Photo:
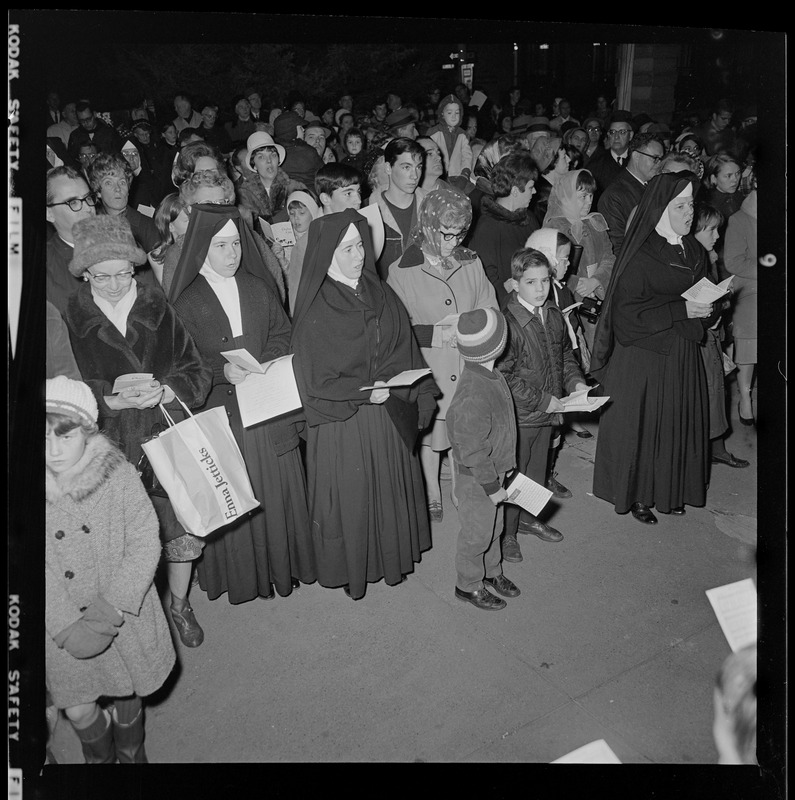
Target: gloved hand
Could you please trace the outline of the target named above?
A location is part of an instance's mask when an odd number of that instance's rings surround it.
[[[101,595],[97,595],[94,601],[88,606],[83,614],[82,619],[88,622],[107,622],[116,627],[121,626],[124,622],[123,615]]]
[[[81,618],[60,632],[55,638],[56,644],[76,658],[84,659],[93,657],[105,651],[110,645],[118,632],[117,627],[107,621],[88,621]]]

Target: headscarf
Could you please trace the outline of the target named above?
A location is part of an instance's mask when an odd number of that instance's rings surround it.
[[[234,206],[207,204],[192,205],[189,222],[179,260],[167,296],[168,301],[173,304],[181,294],[195,279],[205,261],[212,238],[220,232],[230,220],[235,224],[240,234],[241,242],[241,261],[239,269],[263,280],[279,298],[279,289],[274,278],[263,261],[253,237],[256,235],[241,218],[239,210]]]
[[[297,201],[305,205],[311,214],[313,220],[317,218],[321,213],[321,209],[320,207],[311,195],[304,191],[296,190],[291,193],[287,198],[285,208],[289,208],[289,204],[294,201]]]
[[[612,300],[617,285],[623,273],[652,234],[666,210],[668,205],[685,187],[687,183],[692,184],[694,191],[698,188],[698,179],[694,173],[686,171],[675,173],[660,173],[649,180],[628,226],[622,246],[613,268],[595,331],[591,356],[590,373],[598,380],[606,367],[613,349],[614,339],[612,319]]]
[[[472,218],[472,209],[470,200],[466,195],[448,184],[440,184],[436,189],[428,194],[419,211],[416,222],[411,231],[409,241],[419,247],[434,266],[440,264],[446,269],[452,269],[460,263],[472,262],[477,256],[473,251],[460,245],[456,246],[448,257],[441,257],[441,217],[450,210],[466,217],[466,228],[468,228]]]
[[[590,171],[581,169],[570,171],[564,174],[550,192],[547,210],[543,223],[544,227],[548,227],[550,220],[556,217],[563,217],[570,222],[572,235],[578,244],[581,240],[583,229],[583,219],[588,219],[595,231],[605,231],[609,228],[606,221],[601,213],[592,211],[584,217],[580,217],[580,203],[577,193],[577,181],[580,173]]]

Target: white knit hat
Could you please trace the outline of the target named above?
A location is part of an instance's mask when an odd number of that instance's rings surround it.
[[[46,411],[65,415],[86,427],[96,427],[98,416],[98,408],[96,400],[91,390],[85,383],[71,379],[62,374],[54,378],[46,380]]]

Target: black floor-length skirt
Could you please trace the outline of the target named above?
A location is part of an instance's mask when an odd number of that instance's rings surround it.
[[[227,591],[229,602],[235,604],[271,594],[271,583],[279,595],[286,596],[292,592],[292,577],[304,583],[311,583],[316,580],[308,514],[305,473],[297,447],[278,457],[267,433],[267,423],[244,430],[238,442],[246,464],[254,493],[261,506],[239,522],[207,537],[202,557],[198,561],[199,584],[212,601]]]
[[[348,585],[353,599],[364,595],[367,583],[384,579],[387,584],[397,585],[432,544],[422,472],[418,456],[407,449],[383,405],[365,404],[348,420],[309,427],[307,438],[307,479],[313,543],[319,584],[329,587]]]
[[[611,402],[606,405],[600,418],[595,460],[593,490],[595,495],[614,504],[617,513],[625,513],[635,501],[654,506],[662,513],[683,505],[704,506],[708,471],[708,444],[709,422],[708,395],[700,344],[677,336],[668,355],[632,346],[623,346],[617,341],[602,382]]]

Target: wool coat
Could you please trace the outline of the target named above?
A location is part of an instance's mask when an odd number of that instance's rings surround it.
[[[572,349],[569,334],[561,311],[551,298],[542,307],[543,321],[519,302],[516,293],[511,293],[504,312],[508,325],[508,344],[496,366],[505,377],[514,399],[518,425],[522,427],[541,427],[562,424],[562,415],[558,413],[549,414],[546,410],[552,397],[561,398],[575,390],[578,383],[586,382]]]
[[[493,287],[486,277],[479,257],[464,263],[455,260],[456,266],[442,277],[436,268],[431,265],[424,253],[418,246],[412,244],[400,259],[390,267],[387,283],[392,287],[408,311],[414,332],[424,357],[442,394],[438,401],[437,419],[444,419],[453,396],[463,367],[463,361],[457,349],[451,346],[449,340],[433,344],[434,325],[448,315],[489,307],[499,310]]]
[[[494,286],[498,302],[503,305],[507,298],[508,293],[503,284],[511,277],[511,258],[518,249],[523,248],[528,237],[541,226],[533,213],[529,208],[512,211],[507,210],[488,195],[484,195],[481,202],[481,213],[469,244],[481,259],[487,276]]]
[[[185,404],[192,408],[202,404],[211,388],[212,373],[184,325],[160,289],[137,284],[137,297],[128,317],[126,337],[121,334],[94,302],[90,285],[84,282],[70,299],[65,316],[71,339],[73,352],[84,381],[92,390],[98,403],[100,428],[113,440],[120,444],[127,459],[136,465],[142,453],[141,442],[151,437],[154,423],[165,423],[160,408],[113,410],[106,405],[104,397],[109,396],[115,379],[120,375],[137,372],[152,373],[155,379],[170,387]],[[176,400],[166,406],[177,422],[184,418],[184,412]]]
[[[121,451],[100,433],[88,438],[84,454],[73,468],[57,475],[46,469],[45,566],[45,659],[47,687],[58,709],[91,702],[102,696],[123,697],[133,693],[145,697],[160,688],[173,668],[176,656],[167,622],[153,580],[161,552],[157,517],[134,467],[126,461]],[[124,620],[109,648],[95,657],[80,660],[57,646],[53,638],[82,617],[83,612],[99,595],[121,612]]]
[[[758,289],[757,266],[757,217],[748,212],[752,208],[746,199],[741,209],[729,217],[724,247],[724,261],[727,272],[735,276],[732,282],[733,295],[732,322],[732,335],[738,339],[757,339],[757,295]]]
[[[285,171],[280,168],[270,188],[270,194],[266,190],[257,172],[247,171],[243,172],[243,178],[237,189],[238,208],[255,230],[258,230],[257,217],[261,217],[270,223],[279,212],[285,212],[288,197],[292,192],[307,189],[304,184],[291,178]]]

